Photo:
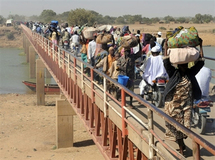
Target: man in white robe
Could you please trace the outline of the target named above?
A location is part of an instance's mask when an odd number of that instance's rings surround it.
[[[168,79],[168,75],[165,69],[163,62],[162,55],[159,55],[160,51],[160,47],[156,45],[156,46],[151,49],[152,54],[148,59],[146,62],[145,67],[144,73],[143,75],[143,79],[140,84],[139,86],[140,88],[140,95],[143,95],[144,93],[144,89],[147,84],[153,85],[153,83],[152,81],[156,79],[158,77],[167,77]]]

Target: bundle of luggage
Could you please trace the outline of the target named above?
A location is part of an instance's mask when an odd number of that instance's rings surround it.
[[[121,46],[125,48],[130,48],[128,47],[132,48],[138,45],[138,43],[137,38],[133,35],[128,35],[123,37],[122,38],[120,43],[120,47]]]
[[[199,38],[197,30],[196,31],[195,27],[185,28],[181,26],[177,28],[172,32],[168,31],[167,34],[168,41],[167,44],[168,46],[167,55],[171,56],[170,57],[170,62],[174,64],[183,64],[195,61],[198,59],[200,54],[198,49],[195,47],[198,46],[200,43],[200,38]]]
[[[98,31],[103,32],[101,31],[111,32],[113,30],[113,26],[111,25],[103,25],[99,27],[98,26]]]
[[[95,34],[98,32],[98,29],[93,27],[85,27],[82,32],[83,32],[83,35],[85,39],[93,39]]]
[[[52,20],[50,25],[52,28],[56,28],[58,25],[58,21],[54,20]]]
[[[100,34],[99,34],[96,39],[96,43],[102,44],[106,44],[110,42],[112,42],[112,34],[106,33],[102,34],[104,33]]]

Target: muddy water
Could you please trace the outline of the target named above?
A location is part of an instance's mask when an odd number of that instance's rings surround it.
[[[35,79],[29,79],[29,64],[26,63],[26,56],[23,56],[19,53],[23,53],[23,50],[17,49],[0,48],[0,94],[11,93],[20,93],[18,94],[32,93],[32,91],[25,86],[22,82],[24,80],[32,81],[35,82]],[[46,79],[46,83],[55,83],[54,80],[49,78],[50,79]]]

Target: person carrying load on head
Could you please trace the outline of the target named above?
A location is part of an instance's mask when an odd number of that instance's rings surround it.
[[[135,69],[135,61],[134,56],[135,55],[131,54],[131,50],[130,47],[124,47],[123,55],[118,59],[117,64],[117,70],[118,70],[120,75],[124,75],[129,77],[129,79],[126,87],[130,90],[133,91],[134,91],[134,85]],[[130,101],[129,105],[132,109],[133,107],[132,102],[134,97],[130,96]]]
[[[53,28],[53,30],[50,35],[51,40],[53,44],[57,45],[60,38],[60,37],[56,28]]]
[[[170,64],[174,61],[171,60],[172,52],[167,57],[167,49],[169,50],[167,45],[168,39],[165,42],[164,64],[164,65],[169,76],[169,80],[164,91],[164,96],[165,106],[164,108],[167,115],[175,119],[175,120],[189,129],[191,128],[191,111],[193,104],[193,99],[201,99],[201,90],[195,76],[200,70],[204,65],[203,53],[202,46],[202,41],[203,40],[199,39],[200,43],[200,58],[197,59],[195,64],[192,68],[188,68],[188,63],[185,61],[182,63],[175,62],[177,64],[177,68]],[[185,144],[183,139],[187,139],[187,135],[186,135],[180,131],[174,126],[166,122],[166,127],[165,138],[174,141],[178,143],[179,147],[179,151],[183,156],[183,152],[186,148]],[[188,55],[190,53],[186,52],[187,48],[180,48],[185,50],[184,54]],[[175,56],[176,58],[180,56],[178,51]]]

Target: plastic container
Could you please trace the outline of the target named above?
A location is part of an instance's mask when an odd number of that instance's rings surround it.
[[[118,82],[123,85],[126,86],[129,79],[129,77],[127,76],[122,75],[118,75]]]

